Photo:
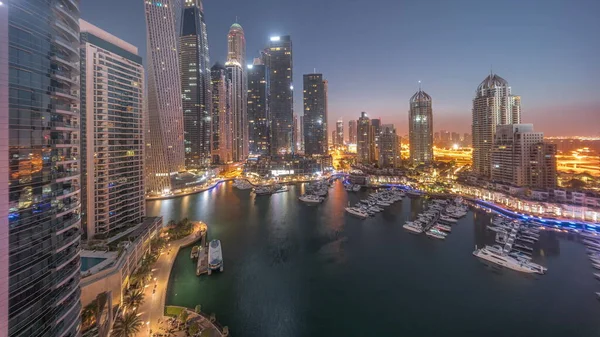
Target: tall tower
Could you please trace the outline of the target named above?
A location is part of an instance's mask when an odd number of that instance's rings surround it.
[[[262,63],[261,59],[256,58],[253,65],[248,65],[248,93],[247,104],[249,132],[249,153],[256,155],[268,155],[270,150],[270,135],[269,131],[270,123],[270,119],[268,107],[269,97],[269,73],[267,67]]]
[[[80,312],[80,229],[81,225],[80,204],[81,200],[80,151],[80,108],[79,0],[40,1],[36,0],[9,0],[0,5],[0,122],[2,138],[0,142],[0,266],[0,336],[75,336],[79,334]]]
[[[216,63],[211,69],[212,100],[211,137],[211,144],[212,162],[218,164],[228,163],[232,161],[232,138],[233,134],[232,129],[231,102],[231,83],[227,74],[227,71],[223,65]]]
[[[348,126],[348,133],[349,137],[348,138],[348,142],[351,144],[357,144],[357,121],[355,120],[350,120]]]
[[[231,84],[232,89],[231,94],[231,109],[233,121],[232,125],[233,129],[232,146],[234,161],[244,161],[248,154],[248,148],[249,144],[248,139],[247,91],[245,52],[245,38],[243,28],[235,22],[230,28],[228,35],[228,52],[227,61],[225,64]]]
[[[381,132],[379,138],[379,155],[378,159],[379,167],[384,168],[395,168],[398,166],[397,164],[399,152],[398,145],[398,137],[396,133],[396,130],[393,124],[383,124],[381,127]]]
[[[306,155],[323,155],[327,154],[328,143],[327,138],[327,81],[323,79],[322,74],[305,74],[303,77],[304,123],[304,138],[305,142],[304,147]]]
[[[270,93],[269,109],[271,117],[271,154],[293,153],[295,141],[293,137],[293,71],[292,42],[290,36],[278,36],[270,38],[270,43],[263,56],[269,69]],[[305,142],[309,141],[305,137]]]
[[[201,0],[185,0],[182,12],[180,39],[180,75],[182,87],[182,102],[184,122],[185,164],[188,169],[205,167],[210,164],[211,158],[210,136],[211,130],[211,94],[209,52],[206,27]]]
[[[473,100],[472,118],[473,168],[474,172],[484,177],[491,178],[491,157],[490,157],[497,125],[514,124],[519,124],[521,120],[521,116],[520,97],[511,94],[511,89],[508,85],[507,81],[495,74],[490,73],[481,83],[477,89],[475,98]]]
[[[334,140],[334,144],[338,146],[343,146],[344,142],[344,138],[343,121],[342,119],[338,119],[338,120],[336,123],[336,127],[335,134],[336,136]]]
[[[180,72],[178,52],[178,40],[175,22],[176,0],[145,0],[145,13],[147,33],[148,117],[148,135],[146,139],[147,149],[147,191],[156,194],[168,192],[174,189],[172,177],[185,169],[183,114],[182,109]]]
[[[430,164],[433,160],[433,123],[432,100],[430,96],[419,88],[419,91],[414,94],[410,99],[409,122],[409,136],[410,160],[414,165],[423,164]]]
[[[144,159],[144,110],[143,106],[144,68],[136,47],[80,19],[81,31],[81,81],[82,85],[81,106],[82,119],[81,138],[86,140],[85,149],[83,143],[81,160],[83,176],[82,180],[86,192],[82,206],[85,215],[84,228],[89,239],[100,233],[108,234],[128,224],[140,224],[145,216]],[[104,102],[112,101],[108,108]],[[106,82],[112,76],[113,80]]]
[[[366,112],[361,112],[361,116],[358,120],[357,124],[357,158],[359,163],[364,164],[371,164],[372,137],[372,129],[371,122]]]

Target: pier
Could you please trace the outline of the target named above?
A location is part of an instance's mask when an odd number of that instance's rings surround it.
[[[206,230],[201,233],[200,248],[198,253],[198,257],[196,269],[196,275],[199,276],[208,273],[208,249],[206,240],[207,234],[207,230]]]

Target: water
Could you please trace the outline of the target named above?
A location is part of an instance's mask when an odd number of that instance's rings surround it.
[[[80,258],[81,262],[80,271],[84,272],[99,264],[100,263],[106,259],[104,258],[86,257],[82,257]]]
[[[471,212],[456,225],[445,241],[408,233],[401,226],[405,220],[414,218],[423,207],[424,199],[406,198],[373,217],[363,221],[346,215],[343,208],[365,197],[368,192],[346,193],[338,182],[325,202],[317,206],[307,206],[296,200],[304,187],[295,185],[286,193],[257,197],[226,184],[207,192],[178,199],[148,202],[148,215],[163,215],[166,221],[186,217],[209,224],[209,238],[222,240],[225,272],[201,277],[195,276],[195,264],[189,257],[191,248],[183,249],[176,259],[167,296],[167,304],[191,307],[201,303],[203,311],[216,314],[218,322],[228,326],[234,336],[487,336],[600,336],[600,304],[594,296],[600,285],[592,275],[594,271],[582,245],[566,234],[550,232],[542,234],[533,260],[549,268],[548,274],[541,276],[525,275],[487,265],[472,255],[474,246],[493,242],[495,233],[485,229],[491,218],[488,214]]]

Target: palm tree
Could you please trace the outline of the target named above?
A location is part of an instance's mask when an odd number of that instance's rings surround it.
[[[179,316],[180,323],[185,324],[187,321],[189,317],[189,312],[188,314],[187,310],[182,310]]]
[[[115,320],[111,336],[120,337],[130,337],[134,336],[139,332],[142,325],[141,318],[134,312],[131,311],[119,317]]]
[[[93,301],[83,309],[81,314],[82,324],[82,330],[86,330],[94,325],[96,322],[97,302]]]
[[[127,293],[124,300],[124,305],[128,308],[136,308],[140,306],[144,301],[144,295],[142,291],[138,289],[135,289]]]

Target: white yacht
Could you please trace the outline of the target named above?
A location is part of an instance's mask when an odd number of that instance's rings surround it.
[[[547,269],[536,264],[522,260],[516,259],[508,255],[502,253],[496,248],[486,246],[486,247],[473,251],[473,255],[480,258],[491,262],[501,266],[507,267],[507,268],[526,273],[532,273],[543,274]]]
[[[324,199],[321,197],[314,195],[309,194],[305,194],[301,196],[300,195],[299,200],[309,204],[316,204],[321,203]]]
[[[451,227],[449,226],[437,223],[434,227],[442,231],[451,232]]]
[[[450,223],[456,223],[457,221],[456,219],[449,217],[445,215],[441,215],[439,219],[439,220]]]
[[[352,215],[362,219],[365,219],[369,217],[369,214],[366,212],[360,209],[353,207],[347,207],[346,206],[345,211]]]
[[[594,273],[594,276],[598,279],[600,280],[600,273]]]
[[[404,228],[410,231],[415,233],[419,233],[419,234],[423,232],[423,229],[420,223],[412,222],[409,221],[404,224],[403,227]]]
[[[352,191],[357,192],[361,190],[361,185],[357,185],[359,184],[355,185],[352,187]]]
[[[592,248],[600,249],[600,243],[594,240],[586,239],[584,239],[582,240],[585,245],[589,247],[594,247]]]
[[[211,270],[216,270],[223,271],[223,262],[221,244],[220,240],[212,240],[209,244],[208,260],[209,268],[209,275]]]
[[[426,234],[427,235],[434,238],[439,239],[445,239],[446,235],[442,232],[438,230],[432,229],[431,229],[427,231]]]

